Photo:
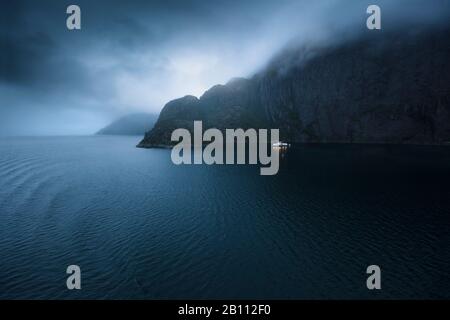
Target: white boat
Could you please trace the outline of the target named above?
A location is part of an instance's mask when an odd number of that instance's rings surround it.
[[[290,146],[288,143],[278,142],[275,143],[274,144],[273,142],[272,147],[282,148],[286,148]]]

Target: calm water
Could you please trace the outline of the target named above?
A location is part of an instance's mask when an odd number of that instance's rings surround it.
[[[50,138],[0,138],[0,298],[319,298],[450,298],[450,148],[399,146],[355,146],[337,145],[296,147],[283,157],[279,174],[271,177],[259,176],[259,166],[176,166],[171,163],[169,150],[147,150],[134,148],[140,137],[54,137]],[[382,291],[375,292],[366,290],[366,266],[377,263],[382,268]],[[66,290],[66,266],[78,264],[82,271],[82,291]]]

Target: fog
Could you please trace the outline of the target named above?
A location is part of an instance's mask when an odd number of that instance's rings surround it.
[[[363,0],[259,0],[103,1],[1,1],[0,56],[0,135],[56,135],[91,134],[121,115],[134,112],[158,113],[167,101],[189,94],[199,96],[210,87],[238,76],[248,77],[257,72],[275,55],[287,45],[344,41],[365,31],[368,4],[378,4],[382,11],[382,30],[403,27],[409,29],[425,25],[437,24],[448,19],[449,0],[424,1],[404,0],[367,1]],[[66,9],[72,3],[81,7],[81,30],[69,31],[66,27]]]

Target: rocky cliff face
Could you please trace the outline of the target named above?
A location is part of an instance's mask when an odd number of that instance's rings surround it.
[[[137,147],[158,147],[167,146],[173,144],[170,140],[172,131],[178,128],[185,128],[193,132],[193,122],[196,120],[203,120],[203,129],[212,128],[224,129],[229,128],[261,128],[268,127],[268,122],[263,109],[258,92],[258,85],[257,81],[240,78],[231,79],[226,85],[217,85],[208,90],[198,99],[193,96],[186,96],[179,99],[173,100],[166,104],[161,112],[157,122],[152,130],[147,132],[144,138]]]
[[[275,58],[266,69],[250,79],[235,79],[226,84],[213,87],[199,99],[189,96],[169,102],[162,111],[154,129],[147,133],[139,146],[146,147],[171,144],[170,139],[171,132],[177,128],[193,128],[193,120],[203,120],[205,127],[228,128],[279,128],[282,140],[293,142],[334,142],[438,144],[450,141],[450,30],[412,31],[407,33],[389,34],[385,32],[368,32],[362,37],[349,43],[311,50],[299,48],[287,50]]]

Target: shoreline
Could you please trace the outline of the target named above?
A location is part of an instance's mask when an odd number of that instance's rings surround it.
[[[358,145],[363,146],[361,145],[380,146],[425,146],[446,147],[450,147],[450,142],[436,143],[416,143],[408,142],[404,143],[392,142],[357,142],[335,141],[331,141],[327,142],[287,142],[293,147],[297,146],[314,145]],[[135,146],[136,148],[149,149],[172,149],[176,144],[172,145],[166,144],[146,144],[141,142]],[[210,144],[208,143],[204,143],[203,146]]]

